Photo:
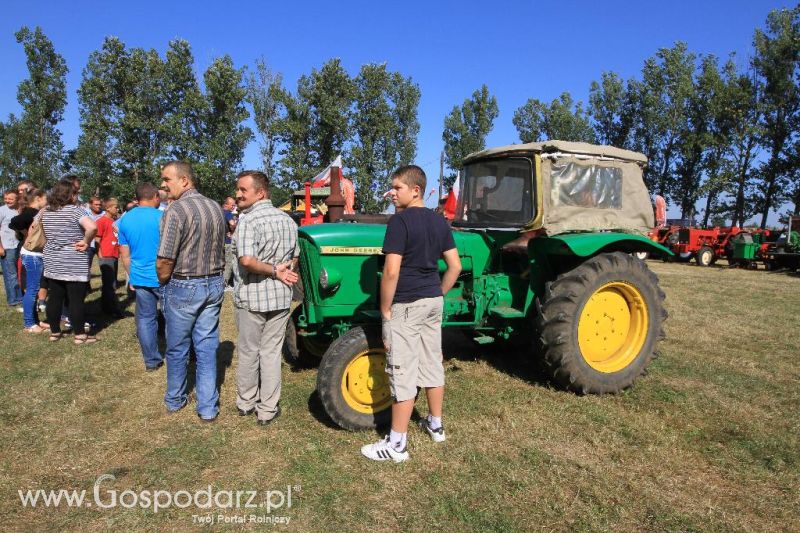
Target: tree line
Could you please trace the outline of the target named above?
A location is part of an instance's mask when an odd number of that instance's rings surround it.
[[[18,85],[17,98],[23,112],[0,123],[0,186],[26,178],[45,185],[66,171],[80,175],[88,191],[128,198],[139,181],[158,181],[160,163],[176,158],[194,163],[203,193],[218,199],[232,193],[235,174],[242,169],[245,148],[256,139],[263,169],[271,179],[273,200],[278,204],[341,153],[347,174],[355,183],[357,205],[369,213],[382,210],[392,168],[414,161],[417,151],[419,87],[410,77],[388,69],[386,64],[366,64],[352,77],[337,58],[300,77],[291,89],[262,57],[251,68],[236,65],[229,55],[214,59],[198,80],[191,44],[179,38],[170,42],[163,57],[155,49],[129,48],[117,37],[108,37],[87,60],[78,92],[80,131],[77,147],[65,150],[58,127],[66,105],[66,63],[40,28],[21,28],[14,37],[24,47],[29,76]],[[513,123],[522,142],[556,139],[607,144],[643,152],[650,160],[643,176],[651,193],[662,195],[688,218],[700,203],[705,225],[727,218],[740,225],[758,214],[764,227],[769,213],[792,201],[795,215],[800,211],[800,6],[769,13],[765,26],[754,31],[752,57],[741,71],[733,55],[723,61],[713,55],[697,56],[684,42],[660,49],[645,61],[640,76],[626,80],[608,71],[590,85],[588,103],[576,102],[568,91],[549,103],[532,97],[513,113]],[[482,149],[500,111],[496,99],[485,84],[445,115],[442,135],[446,167],[445,186],[452,183],[466,154]],[[246,125],[251,116],[255,131]]]
[[[161,164],[175,158],[193,163],[199,179],[199,188],[210,197],[220,199],[233,192],[235,176],[242,168],[245,147],[255,138],[259,145],[262,167],[271,179],[273,198],[278,204],[340,155],[345,155],[348,175],[355,183],[357,204],[370,213],[386,206],[381,194],[388,189],[390,170],[415,160],[419,126],[417,112],[421,91],[411,78],[388,69],[386,64],[364,64],[353,78],[336,58],[298,79],[295,91],[284,86],[282,74],[274,72],[262,57],[251,70],[236,66],[229,55],[215,59],[202,75],[202,85],[195,74],[195,61],[188,41],[177,39],[170,42],[163,58],[155,49],[129,48],[117,37],[107,37],[100,48],[89,56],[78,91],[80,134],[76,148],[65,150],[58,127],[66,105],[66,63],[40,28],[23,28],[14,35],[25,50],[29,76],[19,84],[17,97],[23,112],[0,124],[0,185],[28,179],[45,186],[67,171],[81,176],[85,190],[104,196],[131,197],[137,183],[145,181],[157,182]],[[252,115],[255,132],[245,123]]]
[[[790,9],[770,12],[764,29],[756,29],[753,39],[753,55],[744,70],[738,69],[733,55],[723,62],[713,55],[699,57],[680,41],[670,48],[662,48],[644,62],[640,77],[625,80],[613,72],[604,72],[600,80],[591,82],[587,106],[565,92],[549,103],[532,98],[514,112],[513,122],[523,143],[554,139],[606,144],[642,152],[650,159],[643,176],[651,193],[660,195],[679,207],[684,218],[691,218],[700,202],[703,225],[720,224],[727,219],[737,226],[754,216],[760,216],[760,227],[765,227],[769,213],[791,201],[791,214],[800,215],[800,6]],[[498,113],[497,103],[484,86],[446,117],[443,137],[451,182],[465,154],[482,147]]]

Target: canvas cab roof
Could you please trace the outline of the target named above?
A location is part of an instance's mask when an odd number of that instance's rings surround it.
[[[502,146],[473,153],[465,158],[465,182],[467,194],[476,196],[460,202],[462,222],[479,218],[483,212],[476,209],[495,210],[494,217],[504,209],[512,209],[513,201],[527,205],[524,200],[526,194],[533,194],[533,218],[523,225],[523,230],[543,229],[550,235],[579,231],[620,231],[644,234],[654,226],[654,216],[649,194],[642,178],[642,171],[648,160],[643,154],[610,146],[554,140],[550,141]],[[517,158],[533,160],[535,155],[536,167],[526,172],[533,174],[533,187],[525,188],[518,183],[514,189],[511,184],[520,181],[520,169],[527,165],[510,162]],[[494,198],[512,189],[517,192],[511,193],[505,204]]]
[[[469,154],[464,160],[465,164],[475,160],[494,156],[509,155],[516,153],[559,153],[593,156],[601,159],[606,158],[635,162],[645,166],[648,158],[641,153],[605,145],[597,145],[586,143],[555,140],[549,141],[509,145],[487,149]]]

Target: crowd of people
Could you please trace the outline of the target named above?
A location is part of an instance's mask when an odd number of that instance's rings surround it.
[[[102,284],[100,301],[103,312],[115,318],[122,315],[116,292],[120,259],[135,301],[135,325],[146,372],[156,372],[166,363],[165,408],[170,414],[189,405],[188,374],[190,352],[194,352],[196,413],[202,422],[213,422],[220,413],[217,373],[220,316],[225,290],[232,290],[237,328],[236,408],[240,417],[254,414],[258,425],[270,425],[281,413],[281,351],[290,314],[293,285],[298,282],[298,228],[292,219],[270,202],[268,177],[260,171],[244,171],[237,176],[235,199],[229,196],[221,205],[198,192],[194,170],[187,162],[173,161],[162,166],[160,187],[140,182],[123,215],[116,198],[80,200],[80,179],[70,175],[57,182],[47,195],[28,181],[6,192],[0,213],[3,267],[8,305],[21,308],[25,333],[49,332],[49,341],[62,340],[66,324],[73,329],[75,345],[98,342],[86,322],[85,302],[93,258],[97,255]],[[389,220],[383,250],[386,257],[381,284],[380,306],[389,380],[393,398],[391,431],[385,439],[360,449],[363,455],[376,461],[407,461],[406,434],[418,387],[425,388],[430,414],[420,424],[436,443],[446,440],[442,420],[444,385],[441,346],[442,296],[452,287],[462,267],[446,219],[424,207],[425,175],[421,168],[411,165],[399,168],[392,176],[392,200],[398,214]],[[162,354],[158,341],[159,308],[165,319],[165,350]],[[448,268],[440,279],[436,261],[443,257]],[[47,321],[39,321],[38,312],[43,301]]]
[[[90,271],[96,255],[102,277],[102,311],[113,319],[123,317],[116,294],[119,250],[116,225],[120,214],[117,200],[92,197],[85,203],[80,200],[80,180],[74,176],[66,176],[57,182],[47,193],[26,180],[4,193],[5,204],[0,212],[1,253],[4,282],[8,305],[22,312],[24,332],[29,333],[50,332],[50,341],[59,341],[67,330],[73,330],[75,344],[90,344],[98,341],[90,331],[86,318],[85,296],[90,289]],[[43,311],[46,320],[39,320]]]

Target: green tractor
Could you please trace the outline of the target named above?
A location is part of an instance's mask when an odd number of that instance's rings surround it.
[[[443,327],[467,329],[479,343],[509,342],[542,361],[555,383],[579,394],[616,393],[631,386],[655,355],[656,344],[663,335],[663,323],[667,315],[657,277],[633,253],[654,252],[671,256],[671,251],[643,236],[653,225],[653,210],[641,173],[647,159],[641,154],[611,147],[559,141],[504,146],[475,153],[466,157],[460,198],[452,227],[463,270],[453,289],[444,298]],[[284,351],[288,360],[320,359],[316,389],[325,411],[335,423],[349,431],[370,428],[388,422],[392,400],[385,370],[385,353],[380,334],[379,293],[385,225],[356,223],[308,225],[299,229],[300,267],[303,295],[292,315]]]

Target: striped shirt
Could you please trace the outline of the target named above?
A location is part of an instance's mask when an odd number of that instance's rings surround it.
[[[287,214],[273,206],[270,200],[261,200],[242,212],[232,239],[232,245],[237,259],[246,256],[255,257],[258,261],[275,265],[288,261],[298,256],[297,239],[297,225]],[[266,276],[249,272],[240,265],[234,268],[234,306],[253,312],[267,312],[288,309],[291,303],[292,288],[280,281]]]
[[[160,242],[157,257],[175,260],[173,275],[188,276],[192,277],[218,274],[222,273],[224,266],[224,250],[223,246],[226,230],[226,226],[221,206],[200,194],[196,189],[189,189],[182,194],[179,199],[173,202],[164,213],[160,223]]]
[[[47,240],[43,251],[44,259],[44,276],[51,279],[66,281],[89,281],[89,276],[88,252],[76,250],[74,245],[85,238],[84,230],[80,223],[81,218],[87,216],[84,209],[75,205],[68,205],[56,210],[43,209],[41,213],[44,232]]]

